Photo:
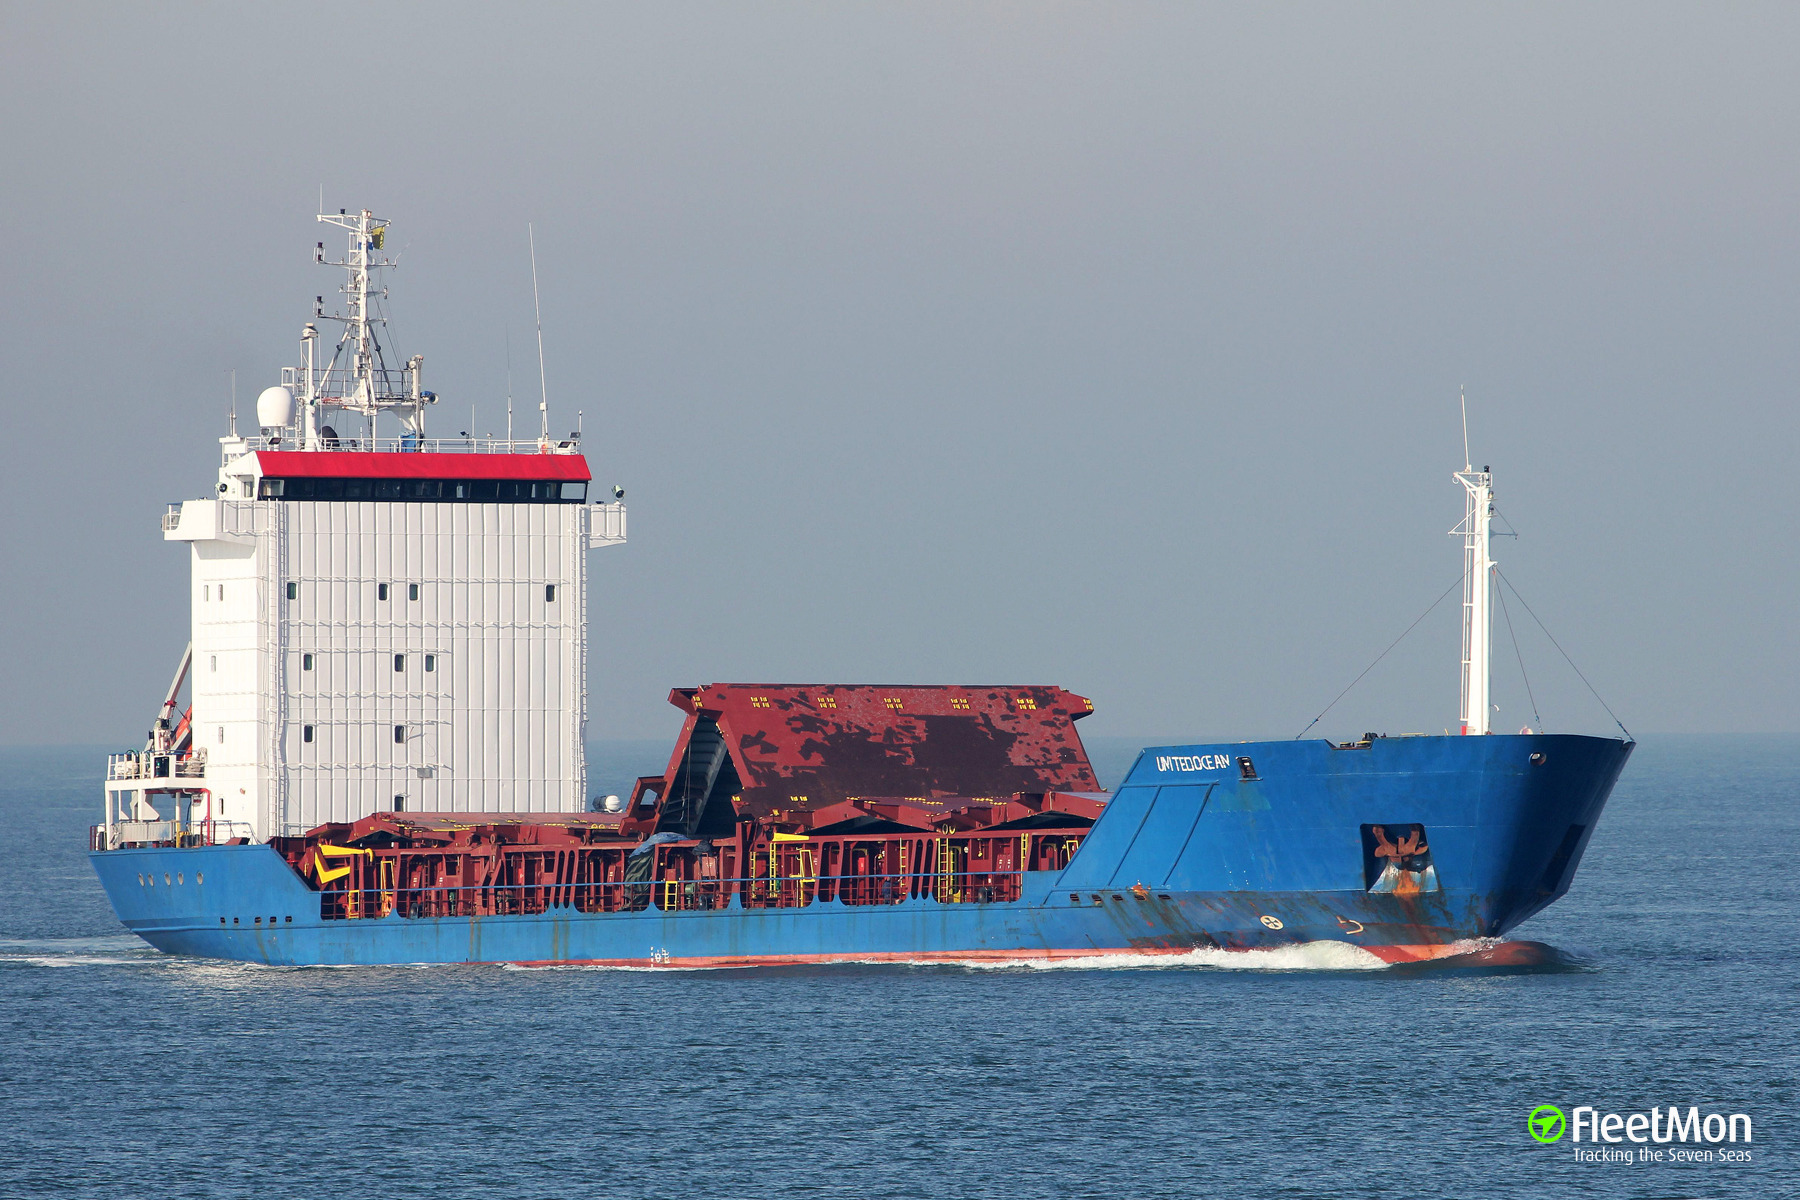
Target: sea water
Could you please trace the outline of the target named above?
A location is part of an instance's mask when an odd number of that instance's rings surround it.
[[[1793,1142],[1800,998],[1795,880],[1800,844],[1800,737],[1646,737],[1627,767],[1567,898],[1514,933],[1556,947],[1544,964],[1526,968],[1384,967],[1339,943],[1145,964],[1124,959],[1060,968],[884,965],[703,971],[466,967],[286,969],[168,958],[122,931],[85,860],[86,829],[99,810],[101,750],[0,749],[0,1196],[191,1197],[1553,1197],[1758,1197],[1800,1194]],[[1752,1142],[1661,1145],[1533,1140],[1525,1116],[1542,1103],[1626,1114],[1673,1105],[1752,1118]],[[626,745],[598,753],[595,790],[661,765],[651,748]],[[1111,746],[1095,758],[1115,782],[1130,758]],[[1696,1152],[1645,1162],[1644,1149]]]

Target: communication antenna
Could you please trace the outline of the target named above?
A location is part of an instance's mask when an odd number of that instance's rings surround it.
[[[229,435],[234,438],[237,436],[236,425],[235,396],[235,368],[229,371],[230,380],[228,416],[229,420]]]
[[[1465,449],[1465,471],[1472,471],[1472,461],[1469,450],[1469,444],[1467,422],[1466,388],[1459,384],[1459,395],[1461,402],[1463,438]]]
[[[513,398],[510,351],[510,330],[508,325],[505,329],[506,361],[507,400],[507,442],[511,443],[513,436]]]
[[[540,404],[541,424],[540,440],[548,440],[547,392],[547,381],[544,358],[538,283],[535,259],[535,241],[533,225],[528,222],[528,237],[530,244],[538,349],[540,365],[541,400]]]

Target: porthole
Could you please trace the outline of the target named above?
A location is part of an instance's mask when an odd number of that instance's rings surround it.
[[[232,924],[235,926],[239,924],[239,918],[233,916],[232,920]]]
[[[547,602],[554,602],[556,597],[556,588],[554,584],[550,584],[545,586],[545,598]]]
[[[285,916],[285,923],[292,923],[293,919],[291,915]]]
[[[291,601],[297,600],[297,582],[287,582],[287,599]]]
[[[140,886],[145,886],[146,882],[144,874],[140,872],[138,875]]]
[[[415,582],[408,584],[408,601],[416,601],[419,599],[419,585]]]
[[[169,873],[165,872],[164,877],[164,882],[165,886],[171,885],[171,877]]]
[[[203,874],[197,871],[196,878],[196,882],[197,886],[203,884]]]
[[[258,916],[254,918],[254,924],[261,926],[262,922],[262,916]]]
[[[147,885],[152,888],[155,886],[155,881],[154,874],[152,873],[147,876]]]
[[[226,925],[226,917],[221,916],[220,920],[221,926]]]
[[[183,872],[176,872],[176,884],[181,885],[185,883]]]
[[[379,601],[385,601],[388,599],[389,585],[385,583],[379,583],[377,589],[377,597]]]
[[[302,670],[310,672],[314,669],[314,656],[310,653],[303,653],[302,658]]]

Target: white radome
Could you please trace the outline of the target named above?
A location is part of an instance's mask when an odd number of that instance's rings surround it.
[[[291,423],[294,410],[294,394],[285,386],[273,386],[263,390],[259,395],[256,404],[258,425],[263,429],[284,428]]]

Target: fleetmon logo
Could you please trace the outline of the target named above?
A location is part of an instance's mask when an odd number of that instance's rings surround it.
[[[1532,1137],[1541,1143],[1549,1144],[1560,1140],[1566,1131],[1566,1119],[1561,1109],[1552,1104],[1543,1104],[1532,1109],[1528,1115],[1528,1127]]]

